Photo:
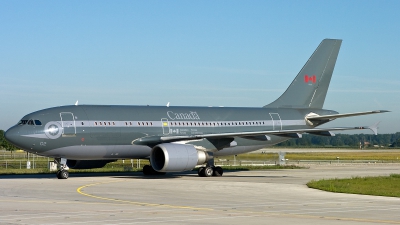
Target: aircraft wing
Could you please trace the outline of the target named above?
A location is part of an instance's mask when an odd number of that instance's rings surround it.
[[[376,110],[374,111],[359,112],[353,113],[338,114],[330,115],[324,115],[310,114],[307,116],[306,117],[307,120],[312,121],[320,121],[329,120],[333,120],[337,118],[341,118],[348,117],[364,115],[380,113],[391,112],[387,110]]]
[[[134,141],[133,144],[146,145],[154,145],[162,143],[174,142],[177,141],[194,140],[206,138],[230,138],[239,137],[256,139],[261,140],[263,136],[265,141],[269,139],[268,135],[277,135],[291,137],[301,137],[301,134],[304,133],[317,134],[327,136],[326,134],[331,134],[330,131],[356,130],[363,130],[368,129],[373,131],[376,136],[378,129],[378,123],[373,125],[368,127],[344,127],[322,128],[310,128],[304,129],[282,130],[263,131],[245,132],[224,133],[206,134],[193,135],[183,136],[164,136],[160,137],[152,136],[140,138]]]
[[[263,135],[278,135],[291,137],[290,133],[291,134],[307,133],[316,134],[323,134],[332,131],[356,130],[369,129],[373,131],[376,136],[379,122],[373,125],[366,127],[347,127],[325,128],[311,128],[303,129],[281,130],[266,131],[246,132],[225,133],[205,134],[186,136],[164,136],[156,138],[161,142],[170,142],[188,140],[193,140],[205,138],[218,138],[241,137],[255,137]],[[146,139],[145,137],[141,139]]]
[[[333,136],[335,135],[329,131],[359,130],[362,129],[370,129],[376,136],[379,122],[371,126],[355,127],[346,127],[324,128],[311,128],[303,129],[281,130],[266,131],[246,132],[224,133],[206,134],[186,136],[167,136],[159,137],[162,142],[168,142],[186,140],[192,140],[206,138],[214,138],[237,137],[248,137],[258,139],[262,136],[269,135],[278,135],[282,136],[295,137],[296,134],[307,133],[325,136]],[[349,117],[356,116],[372,114],[389,112],[391,111],[385,110],[373,110],[375,111],[370,111],[350,113],[329,115],[323,115],[311,114],[305,118],[310,121],[316,121],[333,120],[337,118]]]

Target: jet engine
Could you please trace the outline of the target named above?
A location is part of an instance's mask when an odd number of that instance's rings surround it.
[[[101,168],[105,166],[108,163],[116,161],[117,160],[67,160],[67,166],[72,169],[88,169]]]
[[[179,144],[168,143],[164,143],[156,146],[152,149],[150,157],[150,161],[153,169],[159,172],[178,172],[185,171],[193,169],[197,165],[201,165],[213,157],[204,152],[196,150],[193,145]]]

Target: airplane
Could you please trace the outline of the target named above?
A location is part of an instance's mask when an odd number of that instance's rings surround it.
[[[338,39],[324,39],[317,48],[284,93],[273,102],[262,107],[208,107],[162,106],[93,105],[74,105],[54,107],[37,111],[24,116],[18,123],[6,131],[5,138],[13,144],[24,150],[35,154],[54,158],[58,166],[57,178],[65,180],[69,177],[68,168],[79,169],[100,168],[111,162],[121,159],[148,159],[150,164],[143,167],[144,175],[164,174],[168,172],[176,172],[189,171],[200,165],[198,175],[202,177],[222,176],[224,170],[214,164],[214,157],[245,153],[277,144],[291,138],[301,138],[303,133],[325,136],[334,136],[334,131],[369,129],[377,134],[378,123],[372,126],[320,128],[318,126],[339,118],[389,112],[385,110],[380,110],[341,114],[333,110],[322,109],[342,41]]]

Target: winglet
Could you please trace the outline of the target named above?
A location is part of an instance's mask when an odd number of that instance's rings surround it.
[[[378,126],[380,122],[381,121],[378,122],[373,125],[368,127],[371,131],[373,131],[376,136],[378,132]]]
[[[75,104],[75,106],[78,106],[78,99]]]

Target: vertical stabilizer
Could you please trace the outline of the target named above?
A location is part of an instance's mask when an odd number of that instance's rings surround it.
[[[280,107],[299,108],[322,108],[324,103],[327,92],[338,54],[342,40],[336,39],[324,39],[320,44],[284,93],[276,100],[268,105],[264,106],[265,107],[282,108]]]

